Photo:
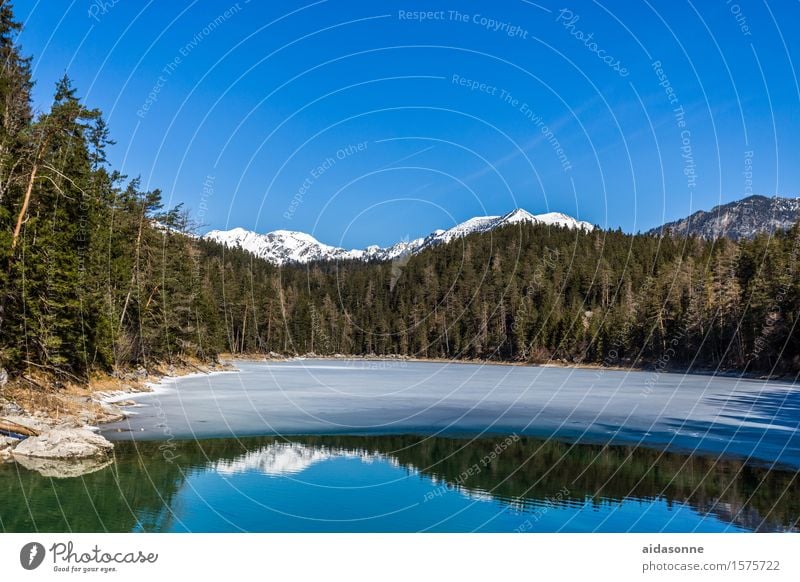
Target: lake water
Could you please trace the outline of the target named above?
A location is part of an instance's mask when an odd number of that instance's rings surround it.
[[[383,361],[301,361],[276,363],[242,362],[237,372],[183,378],[163,384],[153,393],[138,395],[127,421],[104,427],[107,437],[117,439],[114,463],[77,478],[51,478],[17,464],[0,465],[0,529],[7,531],[498,531],[502,532],[611,531],[782,531],[800,528],[800,417],[796,387],[786,383],[641,372]]]
[[[345,532],[448,531],[526,532],[657,531],[681,532],[770,531],[796,529],[800,515],[800,483],[795,472],[746,465],[739,461],[669,453],[626,446],[576,445],[524,437],[515,440],[380,435],[359,436],[256,437],[173,442],[168,448],[158,441],[118,443],[113,464],[78,478],[51,479],[13,464],[0,465],[0,527],[5,531]]]

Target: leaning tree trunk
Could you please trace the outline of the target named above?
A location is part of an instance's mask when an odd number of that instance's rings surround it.
[[[16,223],[12,239],[11,249],[14,250],[17,245],[21,230],[28,210],[33,189],[40,165],[42,161],[42,157],[48,146],[49,140],[49,135],[44,139],[35,155],[30,174],[23,201]]]
[[[35,179],[38,172],[39,166],[38,162],[33,165],[23,200],[22,206],[17,219],[13,235],[11,247],[13,251],[17,245],[22,226],[28,209]]]

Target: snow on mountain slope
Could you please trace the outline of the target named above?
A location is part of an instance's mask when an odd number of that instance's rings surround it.
[[[385,248],[373,245],[363,249],[345,249],[324,244],[309,234],[293,231],[279,230],[264,234],[260,234],[241,228],[235,228],[227,231],[215,230],[209,232],[202,237],[232,248],[241,248],[258,257],[279,265],[326,260],[346,260],[350,259],[383,261],[396,259],[439,244],[445,244],[471,234],[487,232],[503,226],[522,223],[542,224],[591,231],[594,226],[584,221],[579,221],[567,215],[555,212],[538,215],[533,215],[522,209],[516,209],[502,216],[491,216],[475,217],[446,230],[437,230],[425,237],[408,241],[404,240]]]
[[[231,248],[240,248],[249,252],[258,257],[276,264],[297,263],[305,263],[318,260],[339,260],[353,258],[363,258],[358,254],[364,251],[348,251],[322,243],[309,234],[293,231],[279,230],[264,234],[260,234],[241,228],[236,228],[227,231],[215,230],[206,234],[203,238],[215,241]]]
[[[585,221],[579,221],[565,214],[556,212],[547,213],[534,216],[541,223],[555,226],[566,227],[574,229],[579,228],[588,231],[593,230],[593,226],[589,223]]]

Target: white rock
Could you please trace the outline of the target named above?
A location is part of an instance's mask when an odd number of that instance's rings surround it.
[[[19,443],[13,451],[14,457],[28,457],[52,459],[81,459],[106,455],[112,450],[113,445],[103,437],[84,428],[59,428],[44,432],[36,437],[30,437]]]

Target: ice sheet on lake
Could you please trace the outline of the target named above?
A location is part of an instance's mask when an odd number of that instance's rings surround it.
[[[170,382],[157,392],[132,396],[141,405],[138,415],[104,429],[109,438],[194,438],[278,434],[389,433],[529,434],[597,442],[641,442],[651,446],[750,457],[800,468],[800,391],[796,385],[749,379],[645,372],[467,364],[385,361],[381,367],[356,366],[353,361],[304,360],[275,363],[237,362],[241,373],[184,378]]]

